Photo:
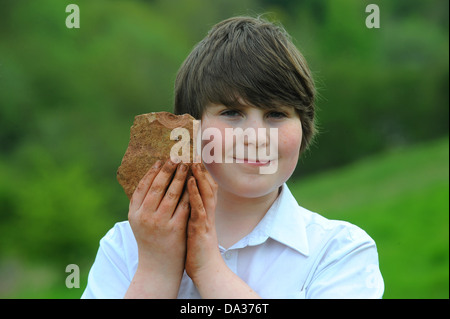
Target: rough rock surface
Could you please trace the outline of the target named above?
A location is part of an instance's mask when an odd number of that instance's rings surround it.
[[[130,200],[139,182],[154,163],[158,160],[166,161],[170,156],[170,152],[173,146],[177,143],[186,142],[187,140],[180,137],[180,141],[176,140],[171,140],[171,133],[173,129],[179,127],[186,128],[189,132],[189,142],[190,162],[192,162],[194,157],[193,147],[194,147],[193,139],[196,133],[196,129],[193,117],[188,114],[178,116],[168,112],[156,112],[136,116],[133,124],[130,130],[130,139],[129,144],[117,173],[117,178]]]

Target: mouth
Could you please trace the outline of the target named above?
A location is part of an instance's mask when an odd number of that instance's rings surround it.
[[[271,161],[269,160],[262,161],[258,160],[250,159],[242,159],[233,157],[234,162],[248,165],[258,167],[265,166],[269,165]]]

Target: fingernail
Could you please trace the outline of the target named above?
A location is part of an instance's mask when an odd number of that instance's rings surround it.
[[[156,162],[153,166],[153,168],[157,169],[161,167],[162,163],[162,162],[163,161],[160,160],[156,161]]]
[[[169,159],[169,160],[172,165],[176,165],[181,162],[181,159],[178,157],[172,157],[172,155]]]
[[[187,165],[183,163],[179,166],[179,169],[183,172],[185,172],[187,169]]]

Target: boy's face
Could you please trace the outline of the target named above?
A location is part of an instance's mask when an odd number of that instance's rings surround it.
[[[290,177],[294,170],[298,160],[302,138],[302,126],[297,112],[291,107],[285,107],[270,109],[262,109],[250,106],[235,108],[229,108],[223,105],[209,104],[203,115],[201,124],[203,136],[202,140],[203,160],[207,169],[223,191],[230,192],[239,196],[250,198],[254,198],[266,195],[276,190]],[[205,150],[208,150],[207,155],[214,153],[214,162],[205,160]],[[205,132],[218,132],[209,140],[205,140]],[[238,132],[244,132],[249,133],[253,132],[257,133],[244,135],[244,139],[237,138]],[[270,131],[277,131],[274,141]],[[237,149],[244,149],[243,153]],[[266,138],[262,138],[265,132]]]

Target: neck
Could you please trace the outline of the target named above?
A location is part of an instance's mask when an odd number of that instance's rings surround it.
[[[253,229],[261,220],[274,202],[278,196],[280,188],[278,188],[273,191],[263,196],[256,198],[245,198],[221,189],[219,189],[217,196],[217,202],[215,218],[216,222],[216,227],[219,244],[224,248],[228,248],[245,236],[250,233]]]

